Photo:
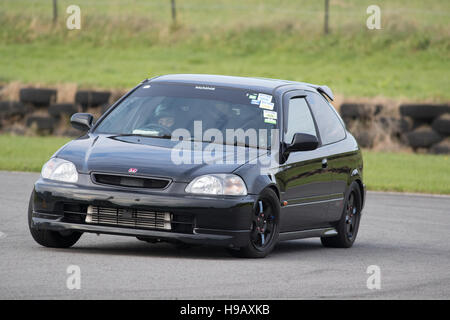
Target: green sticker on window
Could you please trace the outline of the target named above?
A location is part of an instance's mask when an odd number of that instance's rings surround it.
[[[272,124],[276,124],[276,119],[266,118],[265,117],[264,122],[267,123]]]

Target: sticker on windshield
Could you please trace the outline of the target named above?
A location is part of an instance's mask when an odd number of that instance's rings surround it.
[[[257,100],[251,100],[251,104],[258,105],[259,105],[261,101]]]
[[[266,123],[272,124],[276,124],[276,121],[278,120],[274,119],[265,118],[264,121]]]
[[[257,95],[255,94],[248,94],[248,98],[252,100],[257,100]]]
[[[152,86],[148,85],[143,86],[144,89],[150,88]]]
[[[267,94],[259,93],[258,96],[258,100],[262,101],[260,102],[271,103],[272,101],[272,96]]]
[[[264,118],[273,119],[277,120],[277,112],[274,111],[264,110],[264,113],[263,111]]]
[[[259,105],[260,108],[269,110],[273,110],[274,106],[274,103],[269,103],[261,101],[261,103]]]

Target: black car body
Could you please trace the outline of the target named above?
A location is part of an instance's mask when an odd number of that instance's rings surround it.
[[[42,177],[35,183],[30,203],[29,222],[32,235],[39,244],[51,247],[68,247],[75,243],[83,232],[134,236],[150,242],[164,240],[194,244],[198,243],[224,246],[240,256],[263,257],[269,253],[277,241],[320,236],[325,246],[350,247],[355,239],[365,198],[362,155],[357,143],[329,102],[334,97],[328,88],[304,83],[279,80],[203,75],[168,75],[145,80],[118,101],[93,125],[91,115],[78,113],[71,118],[75,127],[87,130],[86,134],[68,143],[55,153],[51,165],[44,166]],[[113,128],[126,127],[127,118],[137,114],[135,122],[150,108],[153,115],[163,105],[176,109],[175,118],[169,118],[169,122],[181,122],[189,133],[193,130],[191,116],[200,117],[198,110],[208,115],[201,115],[205,123],[211,120],[213,124],[238,125],[246,130],[255,126],[279,130],[278,137],[270,136],[272,142],[263,147],[239,143],[225,144],[219,161],[213,164],[195,161],[195,154],[203,154],[205,145],[216,142],[199,139],[191,139],[201,147],[193,151],[193,163],[173,164],[173,151],[176,143],[160,124],[150,124],[148,128],[119,132]],[[195,178],[207,176],[195,186],[218,194],[188,193],[189,185]],[[262,158],[277,163],[267,171],[261,170]],[[56,169],[69,181],[57,181],[49,177]],[[243,162],[235,161],[238,151],[246,156]],[[152,98],[145,108],[139,100]],[[238,190],[238,194],[227,195],[225,190]],[[69,178],[76,168],[77,180]],[[68,166],[59,168],[59,161]],[[149,136],[147,132],[155,132],[155,136]],[[228,110],[219,115],[217,110]],[[219,103],[210,107],[211,101]],[[225,161],[230,156],[234,161]]]

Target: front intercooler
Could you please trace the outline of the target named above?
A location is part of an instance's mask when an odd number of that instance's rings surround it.
[[[111,208],[95,206],[88,206],[85,222],[91,224],[96,224],[120,226],[126,227],[143,228],[156,229],[171,230],[172,214],[168,212],[158,212],[128,208]]]

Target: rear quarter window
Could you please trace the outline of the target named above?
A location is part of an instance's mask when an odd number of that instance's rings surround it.
[[[307,96],[318,127],[321,140],[323,145],[334,143],[344,139],[346,135],[345,130],[341,122],[333,108],[320,94],[313,93]]]

